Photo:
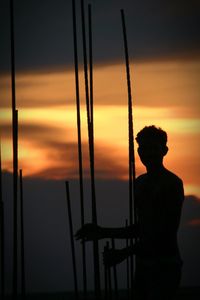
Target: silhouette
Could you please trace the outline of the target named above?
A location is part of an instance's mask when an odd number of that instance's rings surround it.
[[[142,129],[137,135],[136,140],[138,144],[138,154],[143,164],[145,165],[147,172],[136,179],[135,188],[136,205],[138,222],[130,226],[122,228],[108,228],[102,227],[92,224],[85,224],[76,234],[76,238],[87,241],[95,239],[110,238],[137,238],[137,243],[132,247],[128,247],[118,250],[109,250],[104,253],[104,264],[111,265],[119,263],[128,257],[129,255],[136,254],[135,291],[136,295],[136,299],[161,300],[173,299],[181,279],[182,260],[179,251],[177,239],[177,234],[180,221],[182,205],[184,198],[183,184],[180,178],[165,168],[163,164],[163,158],[168,152],[166,132],[161,129],[154,126],[149,126]]]

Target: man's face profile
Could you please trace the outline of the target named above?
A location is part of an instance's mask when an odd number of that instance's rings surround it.
[[[162,145],[157,141],[153,139],[147,139],[139,144],[138,151],[139,156],[141,160],[141,161],[147,168],[150,167],[158,166],[162,164],[163,157],[167,152],[167,147]]]

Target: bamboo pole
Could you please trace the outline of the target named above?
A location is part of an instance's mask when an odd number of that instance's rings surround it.
[[[78,65],[78,60],[77,39],[76,18],[76,13],[75,0],[72,0],[72,4],[73,26],[73,31],[74,53],[74,59],[75,75],[76,97],[77,119],[77,124],[78,144],[78,148],[79,170],[79,174],[80,196],[81,218],[81,226],[83,226],[85,222],[84,211],[84,200],[83,179],[83,174],[82,153],[81,132],[81,126],[80,105],[80,101],[79,86]],[[87,295],[87,281],[86,260],[86,246],[84,241],[82,241],[82,256],[83,278],[83,288],[84,296],[86,299]]]
[[[12,295],[14,299],[17,297],[17,276],[18,272],[17,255],[17,194],[18,190],[17,186],[18,180],[18,149],[17,151],[18,145],[18,132],[17,134],[18,128],[18,114],[16,110],[16,106],[15,75],[15,53],[14,30],[14,13],[13,0],[10,0],[10,30],[11,52],[11,80],[12,102],[12,124],[13,146],[13,286]]]
[[[21,285],[22,299],[25,299],[26,295],[26,289],[25,272],[25,257],[24,240],[24,201],[23,184],[23,174],[21,168],[20,171],[20,212],[21,230]]]
[[[93,125],[93,116],[91,117],[91,112],[93,112],[93,93],[90,92],[90,100],[89,97],[88,74],[87,65],[86,37],[85,28],[85,20],[84,5],[83,0],[81,0],[81,9],[82,31],[83,51],[84,63],[84,67],[85,89],[86,98],[87,118],[88,132],[89,148],[90,166],[91,182],[92,204],[92,222],[97,225],[97,217],[96,200],[95,185],[94,162],[94,148]],[[94,280],[95,296],[98,300],[101,296],[100,278],[99,257],[99,249],[98,240],[94,240],[93,245],[93,250],[94,272]],[[91,60],[92,54],[91,50],[92,48],[92,44],[91,35],[89,36],[90,62],[90,84],[92,81],[92,73],[93,75],[92,66],[92,58]],[[89,26],[91,26],[91,9],[89,6],[88,10],[89,16]],[[92,32],[92,28],[90,28],[88,32]],[[94,88],[90,87],[90,91]]]
[[[122,28],[123,32],[124,48],[125,53],[126,73],[127,79],[128,101],[128,121],[129,143],[129,221],[131,226],[133,223],[133,210],[134,212],[134,220],[136,223],[135,195],[134,191],[135,173],[135,165],[134,146],[134,142],[133,135],[134,137],[133,129],[133,125],[132,104],[131,83],[130,74],[129,62],[128,47],[126,29],[125,18],[123,8],[121,11]],[[131,290],[131,294],[133,294],[134,277],[133,262],[133,256],[131,256],[130,259],[130,268]],[[131,246],[133,246],[133,241],[132,239],[130,240]]]
[[[1,234],[0,239],[1,245],[0,249],[1,253],[1,290],[1,299],[4,300],[5,296],[5,269],[4,260],[5,256],[4,239],[5,235],[4,234],[4,205],[2,191],[2,170],[1,151],[1,139],[0,141],[0,236]]]
[[[76,262],[75,248],[74,243],[74,241],[73,225],[72,218],[71,205],[70,196],[69,185],[68,181],[65,182],[66,188],[66,196],[67,200],[68,216],[69,224],[70,240],[71,244],[72,258],[73,268],[74,282],[74,286],[75,296],[77,300],[79,298],[78,291],[77,273]]]

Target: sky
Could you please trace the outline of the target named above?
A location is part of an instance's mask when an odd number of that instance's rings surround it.
[[[200,203],[200,141],[200,120],[199,107],[200,90],[199,86],[200,72],[200,49],[199,24],[200,6],[199,1],[174,1],[142,0],[106,1],[92,0],[94,69],[94,117],[95,147],[95,172],[97,184],[102,185],[99,194],[100,199],[104,188],[109,181],[111,191],[115,182],[126,185],[128,176],[127,92],[122,30],[120,16],[120,8],[124,9],[126,20],[129,49],[133,104],[134,130],[135,134],[146,125],[156,125],[167,131],[169,152],[165,159],[165,166],[183,179],[187,203],[190,203],[190,219],[186,222],[195,232],[199,232],[200,217],[194,212]],[[59,184],[67,179],[75,183],[78,190],[78,164],[73,49],[71,1],[57,0],[14,1],[16,80],[16,101],[19,112],[19,168],[23,169],[24,178],[34,185],[35,180],[48,189],[52,182]],[[0,122],[2,154],[2,166],[5,173],[12,172],[11,114],[10,49],[9,1],[0,0]],[[77,18],[80,92],[84,178],[89,181],[88,143],[86,118],[81,30],[80,9],[79,1],[77,1]],[[136,152],[136,175],[145,172]],[[193,285],[187,273],[184,278],[185,284]],[[31,199],[31,188],[27,189],[27,198]],[[121,222],[121,217],[117,218],[115,226]],[[108,211],[112,207],[108,200]],[[181,244],[183,249],[187,242]],[[9,189],[6,183],[4,189]],[[48,199],[48,191],[45,195]],[[197,281],[193,280],[197,286]]]

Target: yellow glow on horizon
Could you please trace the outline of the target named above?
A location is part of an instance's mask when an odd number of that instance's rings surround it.
[[[197,84],[200,73],[200,60],[194,61],[185,62],[171,61],[137,63],[131,66],[133,77],[134,130],[135,134],[145,126],[155,124],[168,132],[170,150],[165,160],[167,166],[185,180],[187,193],[192,193],[192,191],[200,196],[199,187],[200,130],[199,103],[200,91]],[[76,153],[69,153],[67,146],[74,152],[77,144],[76,111],[74,77],[74,71],[69,71],[60,70],[40,73],[17,74],[17,107],[19,111],[19,163],[23,167],[25,175],[34,176],[41,173],[43,177],[47,176],[46,170],[51,167],[57,173],[48,175],[58,179],[72,174],[71,170],[77,168],[77,163],[71,161],[78,157]],[[128,159],[127,96],[126,78],[124,65],[118,64],[98,67],[94,70],[94,108],[95,150],[97,154],[97,175],[99,167],[104,168],[109,172],[108,176],[104,172],[101,176],[114,177],[126,179],[128,175],[126,171]],[[0,115],[0,125],[7,130],[11,123],[10,94],[8,78],[3,78],[0,84],[3,92]],[[80,83],[82,138],[83,145],[88,144],[87,121],[85,103],[83,70],[79,73]],[[12,144],[8,133],[3,134],[2,140],[3,144],[2,150],[3,168],[12,171]],[[136,152],[136,159],[137,175],[145,169],[140,163]],[[66,145],[66,160],[64,166],[61,160]],[[66,172],[62,172],[64,167]]]

